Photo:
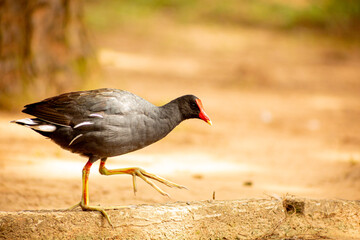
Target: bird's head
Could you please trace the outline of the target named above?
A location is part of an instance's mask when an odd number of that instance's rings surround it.
[[[193,95],[186,95],[179,98],[179,107],[180,111],[184,118],[185,119],[193,118],[197,118],[201,119],[211,125],[212,125],[212,123],[209,117],[206,113],[200,99]]]

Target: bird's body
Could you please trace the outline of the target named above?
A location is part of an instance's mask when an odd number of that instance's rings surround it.
[[[32,119],[28,119],[28,122],[33,121],[33,125],[29,124],[28,126],[43,135],[49,138],[62,147],[73,152],[90,157],[91,156],[96,156],[100,158],[121,155],[144,147],[159,140],[164,137],[183,120],[179,110],[176,105],[172,102],[161,107],[158,107],[139,97],[129,92],[115,89],[101,89],[97,90],[67,93],[32,104],[26,105],[23,111],[38,118]]]
[[[105,211],[96,207],[87,206],[88,200],[87,179],[92,163],[101,158],[100,173],[108,175],[126,173],[140,177],[154,187],[161,193],[166,194],[151,182],[143,177],[151,178],[170,186],[183,187],[146,172],[137,173],[138,169],[132,169],[129,173],[129,169],[107,170],[104,165],[107,158],[123,154],[137,150],[149,145],[163,138],[182,121],[191,118],[199,118],[211,124],[210,120],[204,111],[200,100],[192,95],[186,95],[175,99],[164,106],[158,107],[138,96],[126,91],[106,88],[95,90],[66,93],[31,104],[25,106],[23,112],[31,115],[36,118],[19,119],[14,122],[28,127],[52,140],[63,148],[90,158],[83,171],[83,196],[80,205],[84,210],[99,210],[109,219]],[[134,179],[134,190],[136,188]]]

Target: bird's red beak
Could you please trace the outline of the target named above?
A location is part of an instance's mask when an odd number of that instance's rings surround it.
[[[196,102],[200,110],[199,118],[203,120],[209,124],[210,125],[212,125],[212,123],[210,119],[207,114],[206,114],[201,101],[200,99],[196,99]]]

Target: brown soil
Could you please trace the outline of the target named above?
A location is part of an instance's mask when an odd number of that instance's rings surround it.
[[[360,47],[335,43],[320,36],[311,36],[299,33],[277,32],[264,29],[232,28],[222,28],[207,26],[180,27],[161,22],[162,28],[143,31],[133,29],[117,30],[97,36],[96,43],[102,69],[101,78],[101,87],[114,87],[128,90],[156,104],[162,104],[180,95],[191,93],[200,97],[213,123],[212,128],[202,121],[192,120],[184,122],[163,140],[140,151],[109,159],[107,168],[138,166],[180,184],[187,186],[188,190],[170,189],[160,186],[171,195],[170,199],[162,196],[139,179],[137,195],[132,194],[131,176],[101,176],[94,165],[90,177],[90,199],[92,204],[119,205],[204,200],[212,199],[215,191],[215,197],[220,200],[270,196],[276,197],[291,194],[308,198],[341,199],[356,200],[360,197]],[[86,159],[63,150],[34,132],[8,122],[26,115],[1,112],[0,118],[0,211],[10,211],[66,208],[79,201],[81,194],[81,171]]]

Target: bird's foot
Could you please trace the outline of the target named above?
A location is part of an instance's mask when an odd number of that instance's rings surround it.
[[[161,194],[169,197],[169,194],[168,194],[161,189],[155,184],[151,181],[150,182],[149,178],[159,182],[169,187],[184,188],[186,189],[186,187],[175,183],[165,179],[161,177],[154,174],[149,173],[142,169],[137,167],[124,168],[118,169],[107,169],[105,166],[105,160],[102,159],[100,164],[99,171],[101,174],[106,175],[124,174],[128,174],[132,175],[133,179],[133,183],[134,195],[137,192],[136,177],[139,177],[147,183],[154,188]]]
[[[106,219],[111,227],[114,228],[114,226],[111,221],[110,218],[106,212],[105,209],[108,210],[113,210],[121,208],[122,207],[108,207],[104,208],[97,206],[91,206],[84,204],[81,202],[80,202],[75,205],[67,209],[68,210],[72,210],[78,207],[81,207],[83,211],[99,211]]]
[[[135,195],[137,191],[136,180],[136,176],[139,177],[155,189],[161,194],[170,197],[170,195],[162,190],[158,186],[148,179],[149,178],[150,178],[159,182],[169,187],[172,187],[188,189],[185,186],[177,184],[154,174],[149,173],[144,170],[140,168],[127,168],[127,173],[132,175],[133,177],[133,187]]]
[[[111,221],[110,218],[104,208],[96,206],[91,206],[80,203],[80,207],[81,207],[83,211],[99,211],[107,220],[109,224],[113,229],[114,227],[114,226]]]

